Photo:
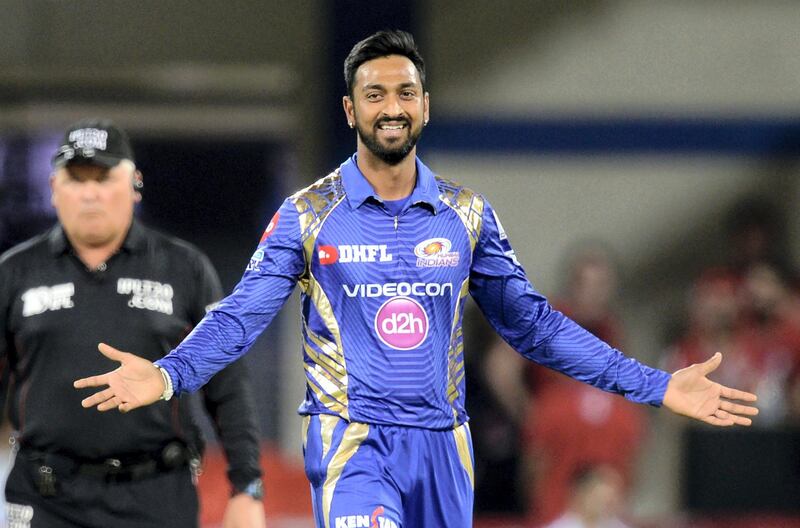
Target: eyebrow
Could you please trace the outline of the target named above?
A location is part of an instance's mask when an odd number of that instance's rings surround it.
[[[386,87],[382,84],[373,83],[375,84],[369,84],[362,87],[362,91],[368,91],[366,90],[376,89],[385,91]],[[397,87],[400,89],[412,88],[416,88],[417,84],[413,82],[404,82]]]

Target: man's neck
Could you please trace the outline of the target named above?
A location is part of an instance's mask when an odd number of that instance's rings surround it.
[[[395,165],[391,165],[378,158],[364,146],[359,143],[357,162],[358,167],[381,199],[386,200],[399,200],[410,196],[413,191],[416,181],[416,171],[415,148],[401,162]]]
[[[127,232],[120,237],[116,238],[105,243],[95,245],[82,243],[74,239],[65,231],[73,250],[77,256],[89,270],[94,270],[107,261],[120,250],[125,239]]]

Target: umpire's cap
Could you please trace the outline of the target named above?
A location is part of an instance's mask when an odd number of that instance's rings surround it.
[[[73,163],[80,164],[94,164],[109,168],[115,166],[121,161],[125,159],[133,161],[133,153],[127,133],[107,119],[85,119],[71,125],[67,130],[61,144],[53,158],[52,162],[54,167],[59,168]]]

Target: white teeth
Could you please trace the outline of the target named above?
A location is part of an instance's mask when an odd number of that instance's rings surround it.
[[[381,126],[381,129],[388,130],[400,130],[404,128],[404,125],[396,125],[392,126],[388,125],[385,125]]]

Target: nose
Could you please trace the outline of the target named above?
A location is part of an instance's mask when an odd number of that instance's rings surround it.
[[[92,201],[97,199],[100,187],[98,182],[92,180],[81,182],[80,191],[80,196],[81,200],[86,201]]]
[[[388,94],[385,99],[385,104],[382,110],[382,114],[387,117],[400,117],[404,115],[404,111],[400,103],[399,97],[393,94]]]

